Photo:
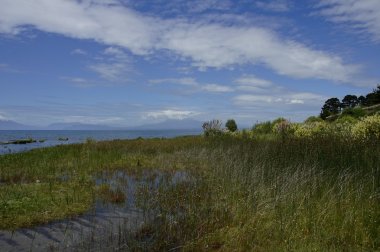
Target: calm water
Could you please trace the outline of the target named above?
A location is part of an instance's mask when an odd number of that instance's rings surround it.
[[[0,145],[0,154],[13,153],[25,151],[36,148],[52,146],[63,144],[80,143],[85,141],[89,138],[99,141],[103,140],[124,139],[132,139],[140,137],[147,138],[161,137],[170,138],[185,135],[197,135],[201,133],[201,130],[192,130],[131,130],[109,131],[83,131],[79,130],[77,131],[69,130],[65,131],[55,130],[0,130],[0,143],[14,140],[30,138],[37,140],[36,143],[24,144],[12,144]],[[68,138],[68,141],[59,141],[58,138]],[[43,142],[38,142],[40,140],[46,140]]]

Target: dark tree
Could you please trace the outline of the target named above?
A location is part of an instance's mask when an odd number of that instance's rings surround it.
[[[334,114],[338,114],[340,111],[341,104],[339,99],[337,98],[331,98],[327,100],[326,101],[321,110],[320,116],[322,119],[326,119],[329,116]]]
[[[366,106],[366,102],[367,104],[366,99],[362,94],[360,97],[359,95],[358,101],[360,106]]]
[[[235,132],[237,129],[237,125],[234,119],[230,119],[226,121],[225,127],[231,132]]]
[[[376,89],[373,90],[373,92],[366,95],[366,106],[370,106],[380,104],[380,84],[379,84]]]
[[[345,108],[352,108],[358,105],[359,103],[359,101],[356,95],[346,95],[343,99],[341,103],[341,107],[344,109]]]

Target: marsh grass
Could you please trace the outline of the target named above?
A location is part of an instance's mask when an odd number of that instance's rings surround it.
[[[92,185],[80,183],[76,181],[68,183],[38,183],[5,185],[1,186],[0,197],[0,229],[15,229],[21,227],[26,227],[68,217],[73,217],[88,210],[93,202],[93,198],[91,190]]]
[[[114,203],[118,204],[120,203],[124,203],[126,199],[126,196],[122,189],[118,187],[114,189],[109,186],[111,185],[106,184],[102,184],[97,188],[97,192],[99,196],[103,201],[104,202]]]
[[[223,136],[215,138],[192,137],[169,139],[156,139],[97,142],[35,150],[26,153],[0,156],[0,170],[1,190],[8,188],[6,193],[2,193],[1,202],[19,198],[15,188],[45,186],[51,183],[59,187],[72,188],[77,180],[90,181],[91,176],[97,176],[103,172],[122,170],[133,176],[146,178],[145,170],[161,170],[167,175],[158,178],[152,172],[153,187],[143,183],[136,191],[137,206],[148,214],[147,222],[136,232],[129,232],[121,226],[117,243],[107,248],[150,251],[171,250],[198,251],[207,250],[234,251],[286,251],[349,251],[356,250],[367,251],[380,249],[380,144],[376,141],[359,141],[332,137],[268,139],[248,139]],[[178,170],[187,172],[187,179],[180,179],[173,183],[173,176]],[[36,212],[44,212],[53,200],[45,200],[36,208]],[[94,195],[92,183],[77,188],[90,195]],[[48,199],[48,190],[37,190],[36,198]],[[62,201],[56,206],[72,206],[76,201]],[[45,220],[64,217],[48,214]],[[3,228],[16,227],[9,221]],[[21,208],[17,206],[13,216],[17,216]],[[2,220],[9,211],[3,210]],[[90,201],[83,206],[91,207]],[[41,181],[39,185],[35,184],[36,179]]]
[[[157,218],[148,229],[150,236],[155,238],[148,249],[157,251],[175,248],[183,250],[202,250],[247,251],[290,250],[305,251],[378,250],[380,245],[380,216],[379,179],[380,149],[378,143],[356,142],[339,139],[322,138],[310,140],[300,139],[288,139],[284,141],[246,141],[233,138],[212,139],[206,147],[176,153],[176,160],[190,156],[199,161],[188,164],[188,171],[194,174],[194,179],[173,185],[164,184],[156,190],[147,190],[139,196],[145,200],[147,209],[155,209]]]

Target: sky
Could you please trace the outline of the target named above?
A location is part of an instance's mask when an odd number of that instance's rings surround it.
[[[40,126],[61,122],[68,123],[75,122],[116,126],[133,126],[158,122],[170,119],[192,119],[203,121],[214,119],[235,119],[239,125],[250,126],[257,122],[271,120],[281,116],[295,122],[301,121],[312,115],[318,115],[325,100],[331,97],[343,98],[347,94],[364,95],[372,91],[380,81],[380,0],[272,0],[81,0],[0,0],[0,120],[13,120],[24,124]]]

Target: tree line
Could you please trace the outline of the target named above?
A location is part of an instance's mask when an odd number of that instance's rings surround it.
[[[327,99],[321,109],[320,117],[325,120],[328,116],[339,114],[343,110],[349,108],[353,108],[358,106],[363,107],[367,107],[375,105],[380,104],[380,84],[378,84],[376,88],[370,93],[365,96],[362,95],[358,97],[355,95],[348,94],[340,101],[337,97]]]

